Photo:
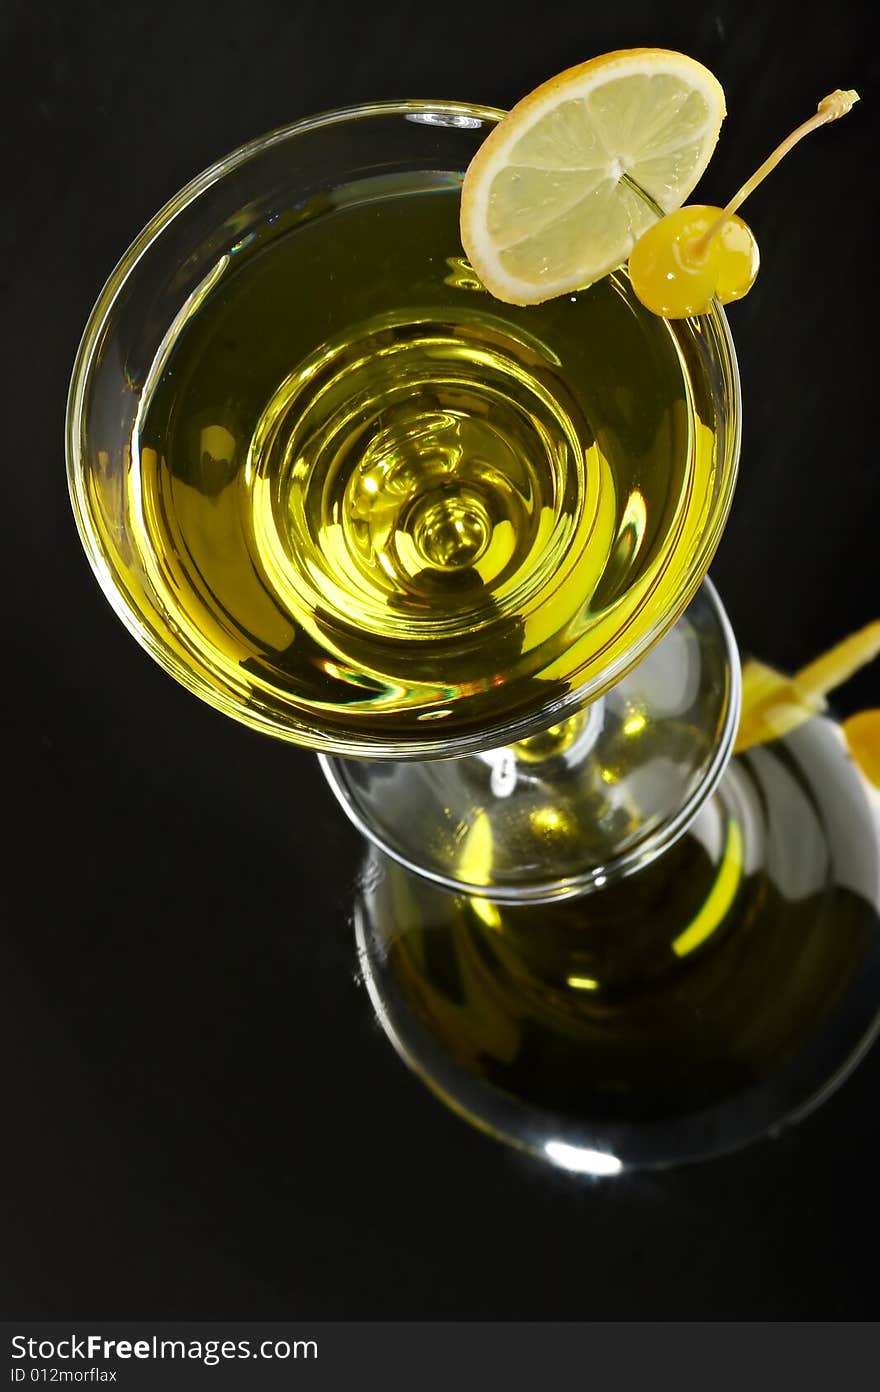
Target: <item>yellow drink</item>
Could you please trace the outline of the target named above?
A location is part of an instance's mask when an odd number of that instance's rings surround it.
[[[575,295],[525,310],[498,303],[482,290],[460,256],[457,178],[436,174],[401,174],[359,181],[281,217],[266,233],[224,257],[172,325],[148,376],[124,483],[90,479],[101,545],[135,609],[173,653],[181,673],[218,708],[299,743],[396,743],[399,753],[522,725],[540,709],[591,682],[591,694],[618,679],[692,596],[723,523],[716,452],[718,393],[706,370],[708,321],[665,323],[639,305],[623,271]],[[116,555],[120,503],[138,567]]]

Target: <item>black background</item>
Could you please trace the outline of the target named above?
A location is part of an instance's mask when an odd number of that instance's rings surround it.
[[[136,647],[99,593],[76,538],[64,480],[63,421],[68,377],[80,333],[105,276],[142,224],[194,173],[242,141],[304,114],[362,100],[410,96],[463,98],[505,106],[554,72],[610,47],[651,44],[680,48],[707,62],[727,88],[729,115],[700,198],[723,202],[776,142],[835,86],[858,86],[864,100],[841,125],[810,138],[749,204],[764,263],[756,289],[729,315],[740,354],[745,407],[742,471],[730,522],[712,571],[744,649],[792,669],[877,614],[876,293],[880,255],[873,203],[879,134],[873,5],[644,4],[316,3],[273,0],[50,6],[7,0],[0,6],[5,140],[2,287],[5,855],[2,949],[2,1312],[9,1317],[760,1319],[873,1317],[877,1286],[862,1273],[876,1246],[878,1049],[820,1112],[779,1140],[704,1166],[599,1185],[553,1173],[475,1133],[436,1102],[393,1056],[356,981],[349,901],[361,850],[308,755],[247,731],[193,699]],[[843,712],[880,703],[876,667],[839,693]]]

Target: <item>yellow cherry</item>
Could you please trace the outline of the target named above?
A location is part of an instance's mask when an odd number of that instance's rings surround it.
[[[752,286],[760,264],[757,243],[748,226],[738,217],[729,217],[702,249],[698,244],[722,213],[721,209],[704,204],[680,208],[658,221],[643,234],[631,253],[629,267],[632,284],[641,302],[653,312],[668,318],[686,317],[707,312],[714,296],[726,303],[742,297]]]
[[[724,304],[740,299],[750,290],[757,276],[760,264],[760,256],[757,242],[751,229],[739,216],[731,215],[724,223],[713,239],[721,243],[722,254],[719,258],[719,274],[716,289],[717,298]]]
[[[855,90],[837,90],[820,101],[816,114],[800,125],[779,145],[723,209],[700,204],[675,210],[648,228],[634,246],[629,259],[630,278],[637,296],[648,309],[667,318],[680,318],[707,312],[714,296],[725,304],[740,298],[752,287],[760,264],[756,240],[746,223],[736,216],[736,210],[790,150],[808,133],[846,114],[859,99]]]

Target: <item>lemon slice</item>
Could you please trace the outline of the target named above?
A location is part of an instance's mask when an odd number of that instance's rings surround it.
[[[632,49],[605,54],[559,74],[527,95],[499,122],[472,160],[464,178],[461,212],[461,240],[473,268],[488,291],[509,304],[534,304],[591,283],[624,261],[640,234],[655,220],[655,214],[632,184],[645,191],[665,213],[678,207],[695,187],[714,149],[725,113],[724,90],[704,65],[680,53],[658,49]]]

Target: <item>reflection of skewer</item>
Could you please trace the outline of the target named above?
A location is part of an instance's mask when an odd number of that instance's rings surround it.
[[[876,620],[839,643],[791,677],[753,660],[746,661],[743,670],[743,707],[735,749],[739,752],[789,733],[826,707],[825,697],[880,654],[880,620]],[[880,782],[878,743],[880,739],[880,712],[868,711],[852,718],[842,725],[855,758],[873,781]]]
[[[806,666],[796,675],[795,680],[799,687],[823,696],[845,682],[861,668],[880,654],[880,620],[875,620],[864,628],[844,639],[825,654]]]

